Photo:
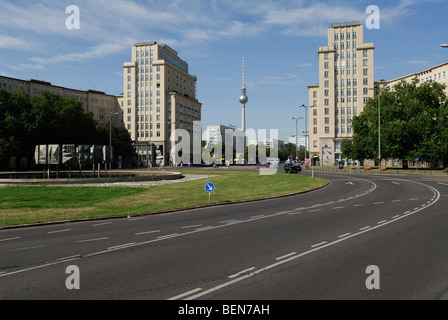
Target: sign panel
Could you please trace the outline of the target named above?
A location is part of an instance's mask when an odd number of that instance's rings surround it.
[[[207,183],[205,186],[206,191],[210,193],[214,191],[215,187],[213,183]]]

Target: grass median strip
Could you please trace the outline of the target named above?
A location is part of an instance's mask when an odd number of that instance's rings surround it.
[[[215,185],[215,189],[211,197],[212,203],[217,204],[245,200],[250,200],[305,191],[325,185],[326,181],[322,179],[299,175],[278,174],[270,176],[262,176],[257,173],[239,172],[226,172],[217,174],[210,178],[144,188],[120,187],[66,187],[34,186],[6,187],[0,188],[0,227],[5,226],[105,217],[149,213],[207,205],[209,200],[205,186],[205,182],[211,182]]]

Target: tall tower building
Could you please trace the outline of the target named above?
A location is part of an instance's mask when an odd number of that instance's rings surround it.
[[[374,96],[374,43],[364,43],[363,34],[363,26],[358,22],[349,22],[345,23],[335,23],[328,30],[328,45],[318,49],[319,68],[319,84],[308,86],[309,96],[309,118],[310,154],[313,161],[325,166],[334,166],[342,159],[341,142],[345,139],[351,139],[353,135],[352,130],[352,118],[364,111],[365,104],[369,98]]]
[[[242,84],[241,95],[239,99],[239,101],[242,105],[242,130],[244,133],[246,129],[245,112],[245,106],[248,101],[248,98],[246,94],[245,81],[244,59],[244,57],[243,56],[243,61]]]
[[[196,98],[196,84],[197,78],[189,73],[188,64],[178,57],[177,52],[165,44],[159,44],[155,42],[134,43],[132,50],[132,62],[124,62],[124,84],[122,101],[123,121],[130,134],[133,141],[138,145],[154,145],[156,152],[155,158],[165,165],[171,164],[170,150],[174,142],[170,141],[171,132],[176,129],[184,129],[188,131],[192,140],[193,134],[193,121],[201,121],[201,104]],[[138,156],[140,161],[146,161],[147,151]]]

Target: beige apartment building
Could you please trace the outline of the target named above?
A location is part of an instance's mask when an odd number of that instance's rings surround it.
[[[201,121],[201,104],[196,98],[196,77],[190,74],[188,64],[178,57],[178,53],[167,45],[154,42],[143,42],[132,45],[132,62],[124,62],[123,83],[123,96],[117,97],[122,108],[124,124],[130,133],[132,139],[137,146],[155,145],[156,158],[160,164],[170,165],[173,159],[170,155],[171,146],[175,143],[170,141],[171,132],[176,129],[186,129],[193,138],[193,121]],[[144,148],[136,148],[139,155],[139,161],[145,162],[150,153]]]
[[[422,84],[431,80],[442,84],[446,85],[445,93],[448,95],[448,62],[443,63],[419,72],[414,73],[385,82],[391,89],[397,84],[402,81],[411,82],[415,78],[417,78],[419,84]]]
[[[119,106],[117,98],[113,95],[104,94],[104,92],[92,90],[77,90],[53,85],[49,82],[34,79],[24,80],[2,76],[0,76],[0,88],[5,89],[11,92],[15,92],[21,88],[28,94],[31,96],[38,96],[42,94],[42,92],[47,91],[62,96],[64,99],[70,97],[82,102],[85,111],[92,112],[95,120],[97,121],[99,126],[101,126],[107,123],[112,119],[112,123],[116,126],[122,125],[121,110]]]
[[[342,160],[341,143],[344,139],[349,139],[353,136],[351,123],[353,117],[363,112],[367,100],[374,96],[374,43],[364,43],[363,26],[358,22],[349,22],[345,23],[335,23],[328,30],[328,46],[319,47],[318,53],[319,69],[319,84],[308,86],[309,96],[309,124],[310,156],[315,165],[333,166]]]

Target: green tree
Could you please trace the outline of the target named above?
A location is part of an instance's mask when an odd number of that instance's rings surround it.
[[[369,99],[363,112],[358,116],[354,117],[352,125],[354,134],[352,141],[343,141],[342,150],[344,154],[353,159],[378,159],[378,110],[380,101],[381,153],[383,159],[399,158],[406,167],[406,160],[412,160],[417,157],[423,161],[435,163],[440,161],[447,162],[447,118],[448,114],[447,107],[447,98],[444,92],[445,86],[439,83],[432,81],[419,85],[416,77],[411,83],[403,81],[395,86],[391,92],[383,91],[373,99]]]
[[[112,146],[113,148],[114,160],[117,161],[117,156],[121,156],[124,158],[131,159],[135,156],[135,151],[130,134],[127,129],[123,126],[118,126],[110,125],[110,123],[106,123],[106,124],[98,128],[97,137],[95,143],[102,145],[109,145],[111,139]],[[110,134],[110,127],[112,128],[111,135]]]

